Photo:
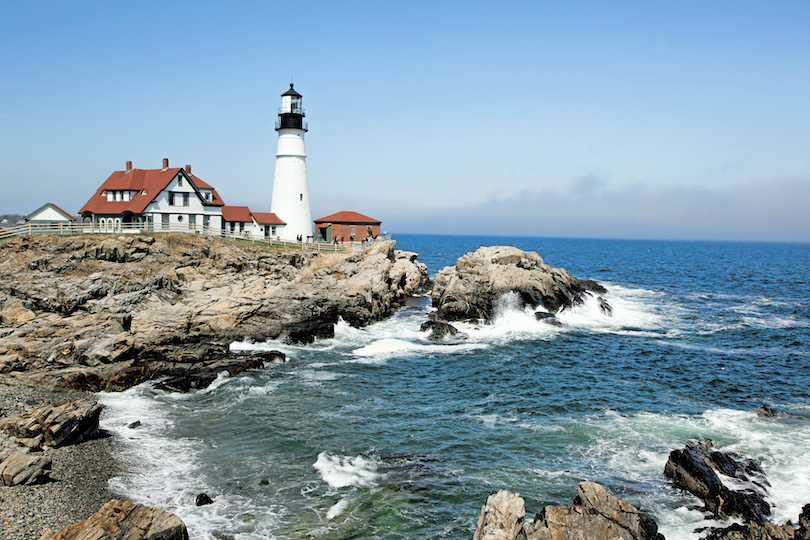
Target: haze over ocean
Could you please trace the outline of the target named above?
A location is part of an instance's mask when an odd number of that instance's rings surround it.
[[[709,524],[694,507],[697,500],[672,488],[662,475],[667,455],[694,437],[710,437],[718,448],[759,460],[768,477],[776,521],[794,520],[810,498],[810,422],[759,419],[750,410],[763,404],[810,417],[810,300],[805,292],[810,281],[809,244],[580,240],[538,238],[399,235],[398,248],[419,252],[432,274],[480,245],[514,245],[539,252],[549,264],[606,285],[614,317],[602,316],[594,301],[560,314],[562,329],[541,323],[506,296],[492,325],[457,324],[470,338],[454,345],[429,343],[418,329],[430,311],[427,298],[418,299],[388,320],[359,330],[339,323],[335,337],[299,347],[278,342],[233,344],[235,349],[281,349],[290,362],[232,378],[222,377],[209,389],[191,394],[168,394],[144,385],[119,394],[100,395],[107,408],[101,424],[120,440],[119,455],[125,468],[111,488],[124,496],[177,513],[189,526],[192,539],[229,535],[240,540],[267,538],[470,538],[485,497],[501,488],[521,493],[530,516],[547,504],[570,504],[579,480],[594,480],[652,514],[667,539],[698,539],[693,530]],[[201,491],[213,496],[214,505],[197,507],[193,500]],[[136,431],[125,427],[136,419],[143,423]]]

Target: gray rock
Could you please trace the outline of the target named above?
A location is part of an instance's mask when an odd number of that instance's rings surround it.
[[[49,478],[52,462],[51,458],[46,456],[30,454],[6,449],[0,452],[0,479],[5,486],[29,485],[44,482]]]
[[[123,389],[149,378],[175,376],[170,371],[193,365],[214,369],[226,356],[220,349],[232,341],[282,339],[296,343],[334,336],[334,326],[341,318],[357,328],[382,319],[428,284],[426,266],[416,260],[416,254],[395,251],[395,241],[378,242],[363,252],[330,254],[277,250],[203,236],[177,233],[155,236],[118,237],[100,236],[70,238],[42,236],[11,240],[0,243],[0,373],[13,374],[28,383],[50,391],[79,390],[93,391]]]
[[[555,326],[561,327],[562,323],[554,314],[542,311],[538,311],[534,314],[536,320]]]
[[[71,525],[59,532],[45,530],[39,540],[116,540],[120,539],[135,540],[188,540],[188,532],[183,522],[176,515],[157,509],[126,501],[111,500],[98,511],[87,519]]]
[[[607,301],[603,297],[599,296],[597,297],[597,301],[601,314],[611,317],[613,316],[613,309]]]
[[[591,482],[581,482],[572,506],[546,507],[535,518],[534,523],[524,523],[525,512],[523,499],[517,494],[501,491],[490,497],[482,510],[474,536],[474,540],[577,540],[584,539],[595,540],[623,538],[629,540],[663,540],[654,521],[641,515],[636,507],[626,501],[610,495],[601,485]]]
[[[464,338],[468,337],[467,335],[458,331],[455,327],[448,323],[434,320],[429,320],[420,325],[420,331],[425,332],[429,332],[427,339],[434,342],[439,342],[446,338],[447,336],[459,338]]]
[[[768,407],[764,405],[752,410],[758,417],[763,418],[788,419],[805,421],[808,419],[802,416],[787,412]]]
[[[99,418],[102,408],[93,398],[90,397],[52,407],[43,407],[30,413],[7,419],[3,423],[2,429],[7,434],[18,439],[18,443],[37,450],[42,445],[56,447],[78,443],[91,437],[97,430],[99,426]]]
[[[762,470],[756,462],[739,458],[730,454],[713,450],[711,441],[706,438],[687,442],[685,449],[672,451],[665,466],[664,474],[673,481],[674,485],[688,491],[702,500],[707,510],[720,519],[739,517],[748,522],[765,523],[771,512],[769,504],[765,500],[767,483]],[[740,489],[730,490],[723,482],[720,475],[735,479],[737,484],[743,483]]]
[[[494,307],[498,298],[509,292],[516,293],[523,304],[534,308],[541,306],[553,313],[582,302],[583,294],[589,291],[605,293],[605,289],[595,282],[582,280],[570,275],[563,269],[548,267],[537,253],[523,251],[515,247],[500,246],[480,248],[459,258],[454,266],[444,268],[435,277],[431,298],[433,306],[437,308],[437,319],[449,321],[475,319],[490,320],[494,314]]]

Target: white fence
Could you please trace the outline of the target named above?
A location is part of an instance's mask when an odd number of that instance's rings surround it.
[[[48,234],[61,235],[100,234],[146,234],[176,232],[192,234],[203,234],[227,239],[257,243],[278,247],[295,248],[319,252],[344,252],[361,251],[371,246],[375,241],[391,240],[391,235],[380,236],[373,240],[348,243],[318,242],[299,242],[254,235],[250,232],[235,232],[190,224],[150,224],[146,227],[142,224],[117,224],[113,226],[102,226],[98,224],[84,223],[28,223],[5,228],[0,227],[0,241],[10,238]]]

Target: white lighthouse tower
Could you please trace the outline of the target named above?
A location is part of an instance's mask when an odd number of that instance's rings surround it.
[[[306,165],[304,134],[308,131],[307,123],[303,121],[305,114],[302,105],[302,96],[292,88],[294,84],[290,84],[290,89],[281,96],[281,106],[275,128],[279,135],[271,205],[271,212],[287,223],[280,232],[283,239],[296,240],[300,235],[304,241],[312,235],[313,225],[311,216]]]

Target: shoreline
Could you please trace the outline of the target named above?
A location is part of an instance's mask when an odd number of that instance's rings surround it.
[[[78,444],[55,448],[49,448],[44,452],[53,459],[50,482],[42,484],[23,486],[0,486],[0,537],[9,540],[35,540],[40,538],[44,529],[59,531],[72,524],[87,518],[99,510],[103,504],[118,497],[108,489],[108,480],[118,474],[119,466],[114,456],[115,439],[101,431],[98,436]],[[6,376],[0,379],[0,416],[12,416],[57,402],[75,400],[87,394],[74,392],[56,393],[37,391]]]

